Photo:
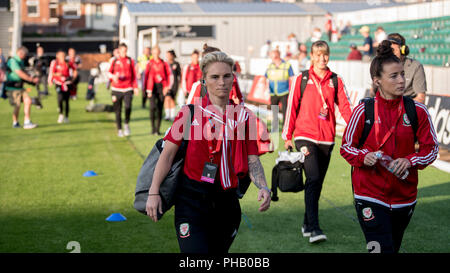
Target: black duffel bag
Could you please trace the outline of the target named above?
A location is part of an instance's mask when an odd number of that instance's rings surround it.
[[[277,193],[278,189],[283,192],[299,192],[304,189],[303,176],[303,164],[299,161],[292,163],[289,161],[281,161],[276,165],[275,165],[272,171],[272,201],[278,201],[279,199]]]

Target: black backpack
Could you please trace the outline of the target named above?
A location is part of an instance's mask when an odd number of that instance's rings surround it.
[[[371,130],[374,123],[374,98],[370,97],[361,99],[359,103],[364,103],[365,111],[365,120],[364,125],[363,132],[359,140],[358,147],[362,147],[366,140]],[[415,143],[417,140],[417,136],[416,136],[418,128],[418,121],[415,103],[410,97],[403,96],[403,101],[405,106],[405,110],[408,118],[410,120],[414,135]]]
[[[304,92],[306,88],[307,83],[309,79],[309,70],[305,70],[301,72],[302,74],[301,84],[300,89],[300,97],[298,109],[300,109],[301,102],[303,95]],[[332,73],[331,78],[335,91],[335,98],[337,97],[338,89],[338,81],[337,74],[333,72]]]

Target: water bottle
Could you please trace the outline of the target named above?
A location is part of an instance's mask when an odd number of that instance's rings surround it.
[[[384,154],[381,152],[377,152],[376,155],[381,165],[386,168],[389,172],[393,173],[393,170],[395,166],[393,168],[389,168],[390,163],[394,160],[388,155]],[[406,169],[403,175],[395,175],[399,178],[403,180],[409,175],[409,171]]]

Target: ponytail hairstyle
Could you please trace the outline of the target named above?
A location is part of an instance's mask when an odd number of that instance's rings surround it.
[[[383,67],[385,64],[396,63],[401,63],[401,61],[393,52],[393,50],[391,46],[392,42],[388,40],[383,40],[380,44],[377,49],[376,56],[372,61],[370,65],[370,73],[372,81],[373,81],[375,77],[376,77],[380,78],[383,71]],[[373,84],[373,88],[374,90],[378,90],[378,86],[376,86],[374,82]]]
[[[391,42],[399,45],[400,47],[400,51],[402,56],[406,56],[410,54],[409,48],[406,44],[406,40],[405,39],[401,34],[397,33],[392,33],[387,36],[387,40],[391,41]]]

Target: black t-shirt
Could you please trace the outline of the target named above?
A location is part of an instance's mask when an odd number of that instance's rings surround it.
[[[179,84],[179,78],[181,78],[181,68],[179,63],[175,61],[174,63],[170,64],[169,65],[171,69],[173,77],[173,86],[172,84],[171,90],[176,91],[178,90]]]

